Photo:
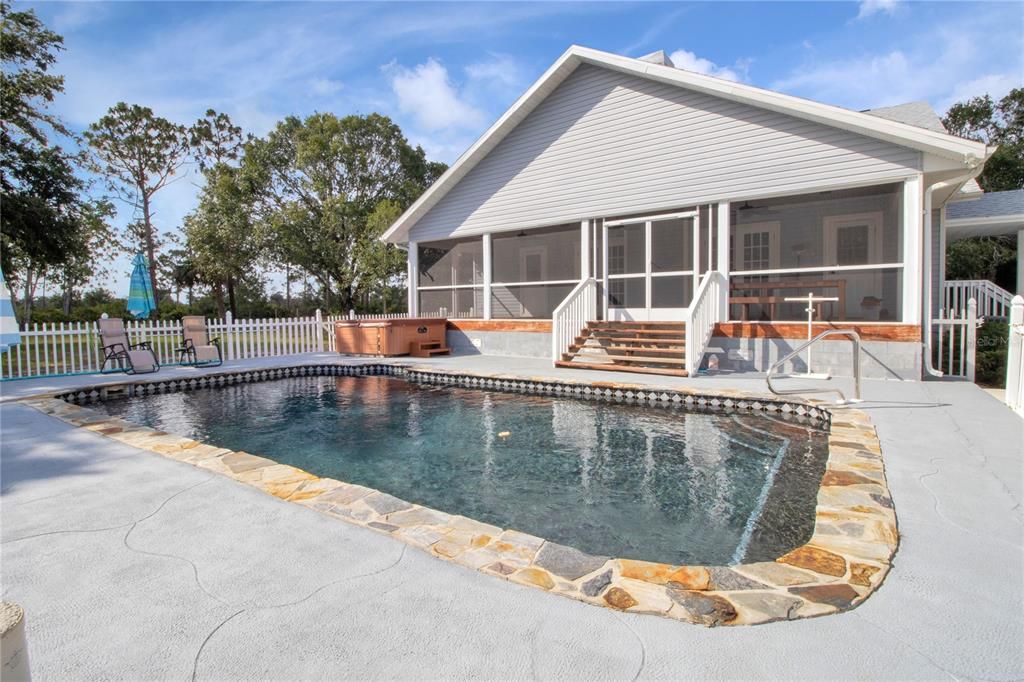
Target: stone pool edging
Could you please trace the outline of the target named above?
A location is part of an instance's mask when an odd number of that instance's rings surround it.
[[[853,608],[869,596],[883,582],[898,544],[897,521],[886,482],[880,445],[869,418],[862,410],[831,408],[821,401],[778,400],[734,390],[709,393],[688,389],[605,382],[586,382],[443,370],[394,363],[305,365],[257,370],[212,373],[189,379],[143,380],[79,389],[20,401],[66,422],[127,444],[236,479],[274,496],[399,539],[443,559],[521,584],[620,611],[651,613],[707,626],[753,624],[825,615]],[[775,560],[727,566],[679,566],[618,558],[597,557],[530,535],[420,506],[373,489],[325,478],[245,452],[228,450],[128,422],[74,403],[108,398],[304,376],[390,375],[417,381],[474,388],[694,407],[701,409],[760,410],[827,422],[830,427],[828,460],[818,493],[814,531],[808,543]]]

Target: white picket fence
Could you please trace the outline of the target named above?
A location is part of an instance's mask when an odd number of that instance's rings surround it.
[[[98,372],[102,369],[103,355],[96,322],[72,323],[35,323],[21,330],[21,342],[0,357],[0,379],[8,379]],[[324,316],[318,310],[315,316],[303,317],[254,319],[233,319],[230,313],[223,319],[207,319],[207,327],[211,337],[219,338],[224,360],[282,356],[313,352],[334,351],[333,322],[347,316]],[[130,343],[149,341],[162,366],[178,362],[177,350],[182,345],[182,327],[179,320],[125,321]]]
[[[936,337],[933,343],[934,366],[948,377],[965,379],[972,382],[975,380],[975,358],[977,329],[981,322],[977,314],[977,303],[973,298],[968,300],[966,307],[957,312],[950,313],[940,310],[938,318],[932,320],[932,329]]]
[[[1020,415],[1024,418],[1024,298],[1018,295],[1013,298],[1009,318],[1009,330],[1005,402]]]

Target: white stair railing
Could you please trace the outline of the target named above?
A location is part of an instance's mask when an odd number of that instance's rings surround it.
[[[685,315],[686,332],[685,339],[685,357],[687,373],[691,376],[695,376],[712,335],[716,323],[721,322],[722,298],[725,294],[726,277],[718,271],[709,271],[704,276]]]
[[[953,280],[944,282],[943,310],[949,315],[961,314],[966,309],[968,301],[973,298],[977,303],[977,313],[979,317],[990,318],[1008,318],[1013,297],[1011,293],[1003,289],[989,280]]]
[[[580,333],[589,321],[596,319],[597,307],[597,286],[595,278],[591,277],[581,280],[576,286],[555,309],[552,315],[552,362],[557,363],[561,358],[562,353],[566,352],[573,341]]]

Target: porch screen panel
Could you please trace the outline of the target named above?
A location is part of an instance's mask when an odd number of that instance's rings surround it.
[[[578,283],[581,276],[581,236],[579,223],[532,230],[494,234],[492,238],[492,269],[493,275],[491,313],[493,318],[550,319],[554,310]]]
[[[457,318],[483,318],[483,253],[482,238],[466,239],[423,243],[418,245],[418,259],[419,265],[418,282],[419,307],[421,314]]]
[[[786,297],[819,296],[840,298],[838,302],[821,304],[816,319],[835,321],[900,321],[902,317],[902,184],[897,184],[733,204],[730,249],[730,319],[760,321],[806,321],[806,304],[783,301]]]

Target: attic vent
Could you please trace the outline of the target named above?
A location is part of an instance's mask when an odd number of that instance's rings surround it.
[[[659,50],[638,58],[641,61],[672,67],[675,66],[664,50]]]

